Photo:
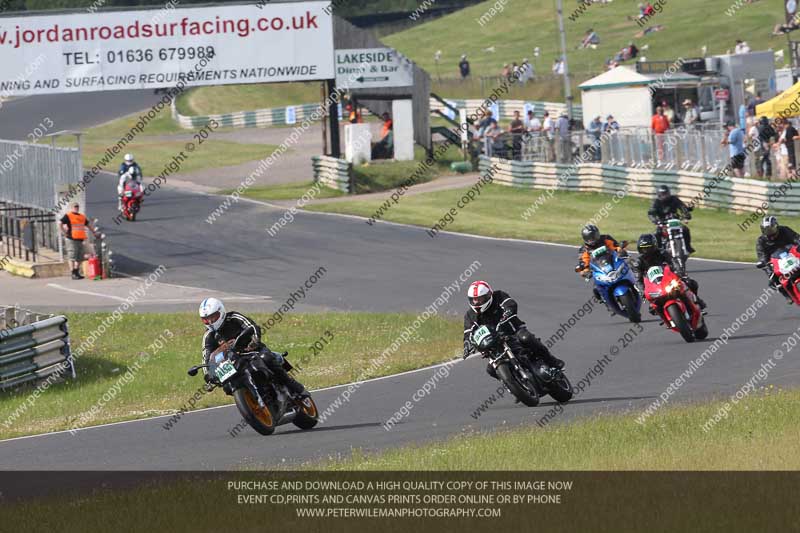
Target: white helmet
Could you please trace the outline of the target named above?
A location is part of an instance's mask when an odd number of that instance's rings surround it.
[[[201,302],[199,309],[199,314],[206,328],[212,331],[217,331],[224,321],[226,313],[224,304],[219,299],[213,298],[207,298]]]
[[[129,153],[124,155],[124,159],[125,163],[132,164],[134,163],[134,156],[131,154]]]
[[[468,287],[468,299],[470,307],[477,313],[484,312],[488,309],[492,302],[492,297],[493,293],[492,289],[488,283],[484,281],[475,281]]]

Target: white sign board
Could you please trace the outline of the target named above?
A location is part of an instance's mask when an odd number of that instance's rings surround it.
[[[372,49],[341,49],[335,51],[336,79],[337,88],[344,89],[376,88],[381,87],[400,87],[413,85],[413,64],[406,58],[391,48],[374,48]]]
[[[330,2],[316,1],[290,4],[242,5],[220,5],[212,7],[87,13],[0,18],[0,96],[166,87],[174,87],[183,79],[185,86],[319,80],[334,78],[332,17],[324,11]]]

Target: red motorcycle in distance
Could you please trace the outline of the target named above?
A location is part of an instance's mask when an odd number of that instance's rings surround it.
[[[772,253],[769,264],[759,263],[756,266],[763,269],[769,274],[771,279],[777,279],[780,284],[796,305],[800,305],[800,252],[796,244],[790,244]]]
[[[669,265],[651,267],[647,272],[644,281],[645,298],[657,309],[662,321],[669,329],[679,332],[686,342],[692,342],[696,339],[702,340],[708,336],[708,329],[703,317],[702,312],[696,301],[695,295],[683,280],[675,274]]]
[[[144,196],[143,190],[140,184],[134,180],[129,180],[125,185],[122,198],[122,214],[124,218],[130,221],[135,221],[137,214],[141,208],[141,204]]]

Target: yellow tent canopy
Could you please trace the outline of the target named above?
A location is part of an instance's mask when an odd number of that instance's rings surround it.
[[[774,118],[778,117],[787,118],[800,116],[800,81],[788,89],[769,100],[756,106],[756,116],[759,117],[765,116],[769,118]]]

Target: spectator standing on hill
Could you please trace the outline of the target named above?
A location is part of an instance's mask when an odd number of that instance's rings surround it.
[[[735,54],[743,54],[750,53],[751,50],[747,42],[739,39],[737,39],[734,51]]]
[[[462,80],[463,80],[470,76],[470,64],[468,60],[466,55],[462,55],[460,61],[458,65],[460,73]]]

